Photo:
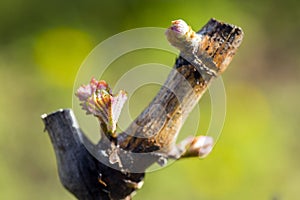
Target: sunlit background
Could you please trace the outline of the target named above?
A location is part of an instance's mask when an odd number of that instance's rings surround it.
[[[300,66],[299,47],[300,19],[299,4],[297,0],[275,1],[271,0],[259,1],[244,1],[236,0],[212,1],[193,0],[139,1],[135,0],[123,1],[76,1],[0,0],[0,85],[2,93],[0,100],[0,199],[21,200],[44,199],[50,200],[63,199],[69,200],[76,199],[61,186],[57,172],[55,156],[47,133],[43,132],[44,127],[39,115],[72,106],[73,86],[77,71],[85,57],[98,43],[119,32],[138,27],[168,27],[171,20],[182,18],[198,30],[212,17],[238,25],[244,29],[245,35],[243,43],[231,65],[223,76],[227,97],[227,117],[221,137],[212,153],[205,159],[188,159],[177,162],[161,170],[147,174],[145,184],[134,198],[139,200],[157,199],[161,200],[202,199],[208,200],[261,199],[267,200],[298,199],[300,195],[300,135],[298,129],[300,117],[300,96],[299,92]],[[140,104],[130,106],[133,117],[137,115],[155,94],[159,87],[150,85],[139,89],[133,98]],[[145,51],[127,59],[116,61],[113,69],[107,73],[106,81],[113,84],[123,71],[131,67],[131,62],[138,60],[143,61]],[[209,95],[205,95],[200,103],[201,111],[201,121],[198,133],[205,133],[210,119]],[[175,57],[168,55],[168,59],[150,50],[146,52],[172,67]]]

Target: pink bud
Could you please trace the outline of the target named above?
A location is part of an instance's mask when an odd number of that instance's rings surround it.
[[[121,90],[117,95],[113,95],[108,85],[104,80],[99,81],[95,80],[93,77],[88,85],[83,85],[77,90],[76,95],[81,102],[82,109],[86,111],[88,114],[92,114],[96,116],[100,121],[100,122],[105,124],[108,132],[114,133],[116,130],[116,125],[123,106],[127,98],[126,92]]]

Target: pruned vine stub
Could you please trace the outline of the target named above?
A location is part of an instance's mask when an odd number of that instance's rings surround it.
[[[42,115],[46,130],[49,134],[56,156],[60,180],[64,186],[68,190],[79,199],[95,200],[130,199],[136,190],[142,187],[146,169],[156,162],[163,165],[170,159],[179,159],[189,157],[204,157],[210,152],[214,142],[210,136],[191,136],[177,143],[177,136],[186,118],[208,88],[211,82],[225,71],[231,61],[242,41],[243,31],[239,27],[212,19],[198,32],[193,31],[183,20],[175,20],[166,31],[166,36],[171,45],[179,49],[180,53],[170,74],[158,93],[149,105],[129,126],[123,133],[117,133],[116,125],[123,105],[127,98],[125,91],[120,91],[117,95],[112,94],[107,82],[92,79],[90,83],[79,88],[76,94],[80,101],[83,109],[88,113],[98,118],[101,129],[101,140],[95,145],[89,141],[78,125],[72,110],[62,109],[53,113]],[[88,149],[92,149],[97,154],[92,154]]]

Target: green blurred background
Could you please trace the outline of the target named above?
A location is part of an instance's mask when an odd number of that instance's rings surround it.
[[[223,76],[226,88],[227,100],[227,117],[221,137],[212,153],[205,160],[191,159],[179,161],[161,170],[147,174],[144,187],[137,194],[135,199],[174,199],[203,199],[208,200],[231,199],[262,199],[267,200],[298,199],[300,195],[300,136],[298,132],[300,105],[299,82],[300,76],[299,37],[300,29],[300,19],[299,4],[297,0],[233,1],[207,1],[159,0],[145,1],[132,0],[124,1],[76,1],[0,0],[0,85],[2,93],[0,100],[0,199],[24,200],[41,199],[64,199],[68,200],[76,199],[61,186],[56,169],[55,156],[47,134],[42,131],[44,127],[40,118],[41,114],[72,106],[73,86],[77,71],[86,55],[99,43],[109,37],[122,31],[139,27],[168,27],[172,19],[183,18],[198,30],[212,17],[241,26],[245,33],[244,41],[230,67]],[[135,117],[155,94],[159,86],[145,86],[136,92],[135,98],[140,104],[130,106]],[[210,108],[209,95],[205,95],[201,103],[201,121],[198,133],[206,133],[210,118]],[[143,60],[143,53],[114,64],[120,68],[126,63],[130,68],[130,60]],[[115,70],[108,73],[106,80],[113,83],[120,72]],[[167,57],[166,63],[172,67],[175,57],[162,55],[159,59],[163,60]]]

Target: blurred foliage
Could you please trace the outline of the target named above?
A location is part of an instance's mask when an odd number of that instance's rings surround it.
[[[140,27],[167,27],[172,19],[183,18],[196,29],[202,26],[212,17],[241,26],[246,34],[241,48],[230,67],[223,76],[226,88],[227,100],[227,116],[222,135],[212,153],[205,160],[191,159],[179,161],[162,170],[149,173],[142,191],[138,192],[135,199],[207,199],[211,200],[222,199],[297,199],[299,195],[300,177],[299,142],[298,125],[300,109],[299,78],[300,73],[299,42],[300,22],[299,1],[293,0],[238,1],[164,0],[140,1],[136,0],[120,1],[76,1],[0,0],[0,86],[3,94],[0,100],[0,199],[75,199],[59,184],[54,153],[39,116],[44,113],[72,106],[73,90],[72,86],[78,69],[85,57],[98,43],[111,36],[125,30]],[[155,94],[159,87],[148,86],[139,89],[134,97],[134,102],[141,102],[137,105],[129,105],[135,117]],[[206,133],[210,118],[210,107],[209,94],[200,101],[201,115],[199,133]],[[106,81],[114,83],[123,71],[116,69],[107,72]],[[130,69],[133,59],[129,58],[113,64],[121,69],[125,62]],[[174,58],[166,62],[171,66]],[[189,118],[187,124],[193,123],[193,119]],[[143,54],[138,58],[143,62]]]

